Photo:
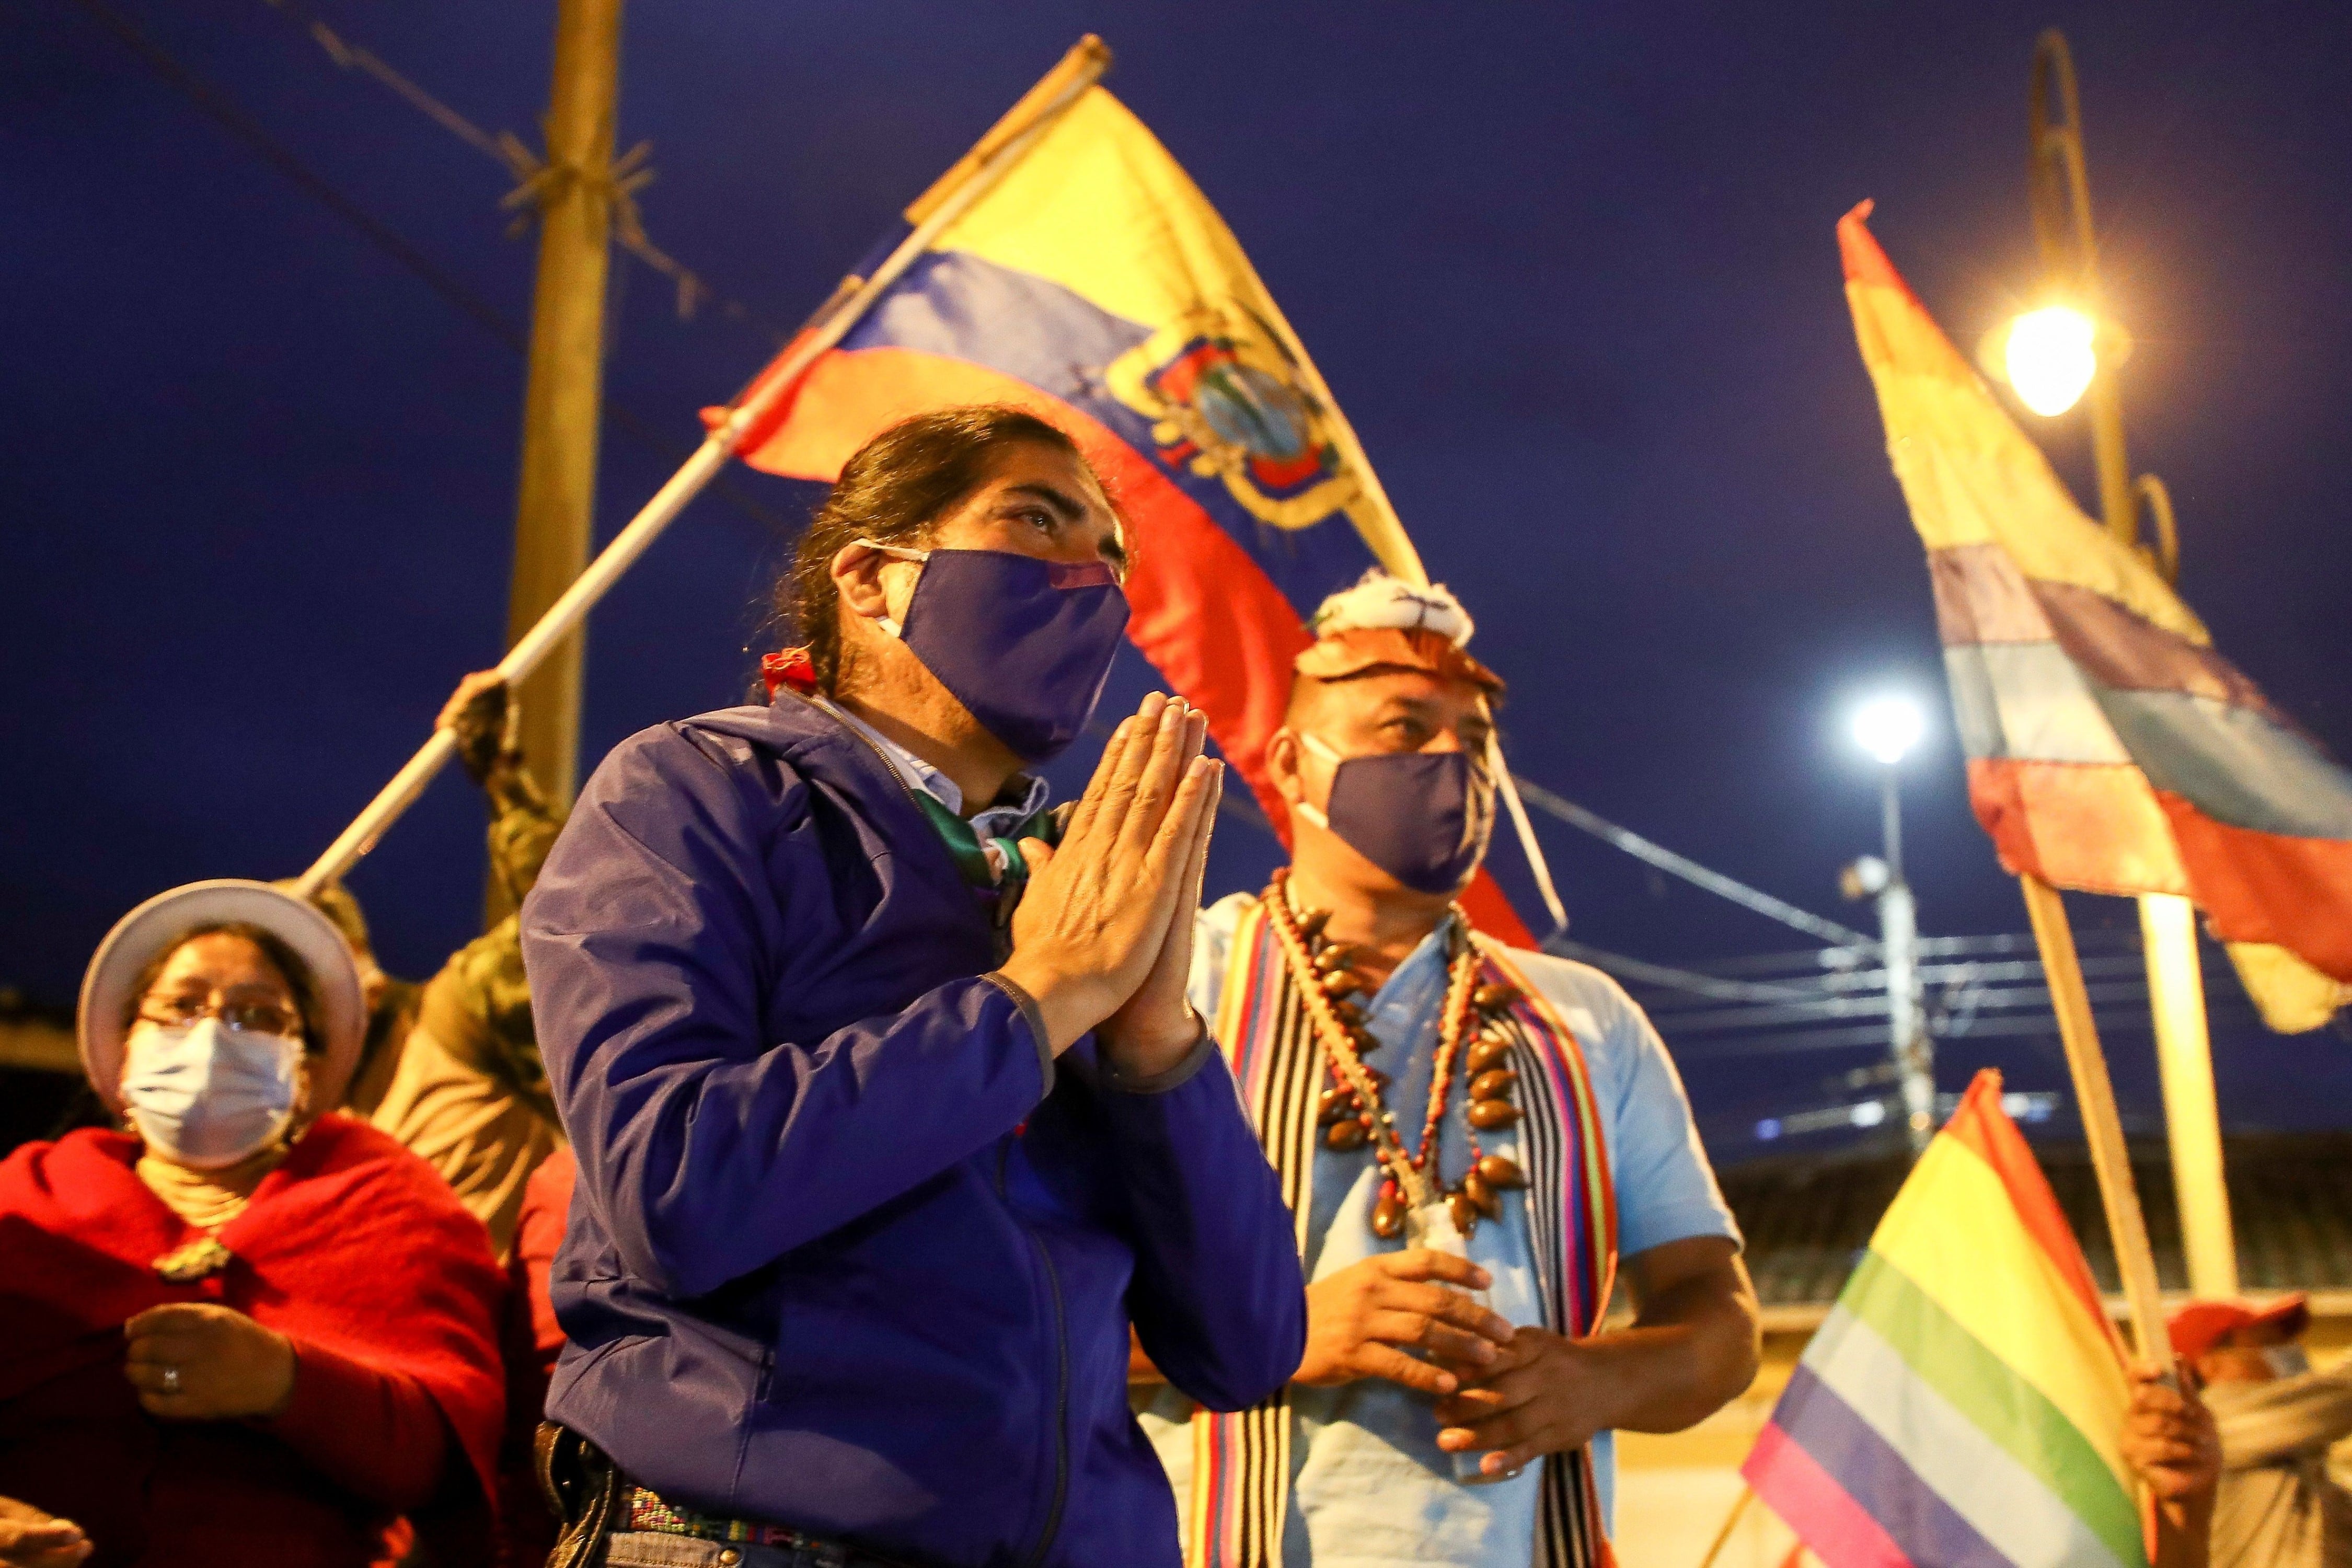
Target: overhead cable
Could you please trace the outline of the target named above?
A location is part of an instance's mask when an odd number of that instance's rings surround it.
[[[1813,914],[1680,856],[1564,798],[1521,775],[1517,782],[1525,799],[1545,812],[1598,837],[1647,863],[1761,915],[1828,942],[1875,950],[1878,941],[1860,931]]]
[[[336,66],[370,77],[436,124],[504,168],[516,185],[502,204],[509,209],[536,204],[541,192],[560,175],[511,132],[487,132],[367,47],[345,38],[296,0],[265,0],[270,7],[304,30]],[[723,316],[772,327],[740,300],[719,295],[705,279],[656,244],[646,232],[635,194],[655,177],[646,166],[651,144],[641,142],[613,161],[605,184],[612,206],[615,244],[673,283],[678,317],[690,321],[704,300],[716,300]]]
[[[105,0],[75,0],[76,4],[142,59],[151,69],[291,183],[347,222],[377,248],[406,268],[463,314],[518,354],[527,353],[526,335],[504,315],[397,232],[323,178],[276,140],[225,92],[186,67]],[[671,462],[681,461],[692,448],[662,435],[651,422],[607,395],[604,401],[604,416],[617,432]],[[712,492],[780,538],[793,531],[793,524],[722,478],[712,484]]]
[[[1807,1003],[1816,1000],[1816,993],[1792,984],[1778,984],[1721,978],[1621,955],[1555,933],[1541,943],[1545,952],[1589,964],[1622,980],[1659,986],[1708,999],[1780,1005]]]

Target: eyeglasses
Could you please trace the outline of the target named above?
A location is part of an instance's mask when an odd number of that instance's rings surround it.
[[[188,1027],[205,1016],[216,1017],[229,1032],[295,1037],[302,1033],[302,1019],[298,1012],[275,1001],[223,998],[215,1003],[215,996],[193,993],[152,1000],[142,1005],[138,1015],[140,1020],[171,1027]]]

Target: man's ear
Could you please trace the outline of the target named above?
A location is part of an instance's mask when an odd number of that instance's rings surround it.
[[[866,620],[883,618],[889,615],[887,593],[881,580],[881,569],[892,559],[865,542],[852,542],[836,551],[828,567],[842,608]]]
[[[1304,800],[1306,793],[1300,772],[1300,748],[1296,733],[1286,726],[1276,731],[1268,740],[1264,754],[1264,761],[1267,774],[1285,799],[1295,805]]]

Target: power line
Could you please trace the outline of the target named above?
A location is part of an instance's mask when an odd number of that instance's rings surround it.
[[[1651,865],[1768,918],[1832,942],[1875,950],[1879,942],[1863,932],[1813,914],[1680,856],[1568,800],[1521,775],[1515,775],[1524,798],[1549,815],[1591,834]]]
[[[1780,984],[1725,979],[1617,954],[1558,934],[1544,941],[1543,951],[1589,964],[1620,979],[1639,984],[1662,986],[1679,993],[1712,1000],[1772,1004],[1795,1004],[1813,1001],[1814,994],[1797,984]]]
[[[517,184],[501,204],[510,209],[533,205],[549,181],[578,176],[579,171],[551,167],[510,132],[488,132],[365,47],[345,38],[297,0],[265,0],[266,4],[304,31],[337,66],[372,78],[435,123],[503,168]],[[691,320],[702,300],[716,300],[722,317],[754,323],[781,336],[782,331],[737,299],[719,295],[706,279],[656,244],[646,233],[634,195],[656,176],[646,165],[651,143],[640,142],[614,162],[606,193],[613,204],[614,242],[625,252],[672,281],[679,319]]]
[[[299,188],[347,222],[373,246],[404,268],[465,316],[519,355],[527,352],[526,335],[502,313],[397,232],[323,178],[272,136],[234,100],[176,58],[105,0],[75,0],[76,4],[194,106]],[[604,416],[614,429],[672,463],[683,462],[692,448],[658,433],[654,424],[609,395],[604,401]],[[794,530],[788,521],[722,478],[713,483],[710,491],[781,538]]]

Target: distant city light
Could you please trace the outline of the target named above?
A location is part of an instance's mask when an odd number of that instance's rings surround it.
[[[2097,370],[2095,322],[2084,313],[2064,306],[2053,306],[2023,313],[2009,327],[2001,358],[2007,379],[2028,407],[2041,416],[2053,416],[2066,412],[2081,398]]]
[[[1884,765],[1896,765],[1925,735],[1926,719],[1917,704],[1906,697],[1887,696],[1866,700],[1853,714],[1852,732],[1855,742],[1864,752]]]
[[[1870,1100],[1858,1103],[1852,1107],[1849,1113],[1852,1125],[1862,1128],[1874,1127],[1882,1123],[1886,1118],[1886,1108],[1882,1101]]]

